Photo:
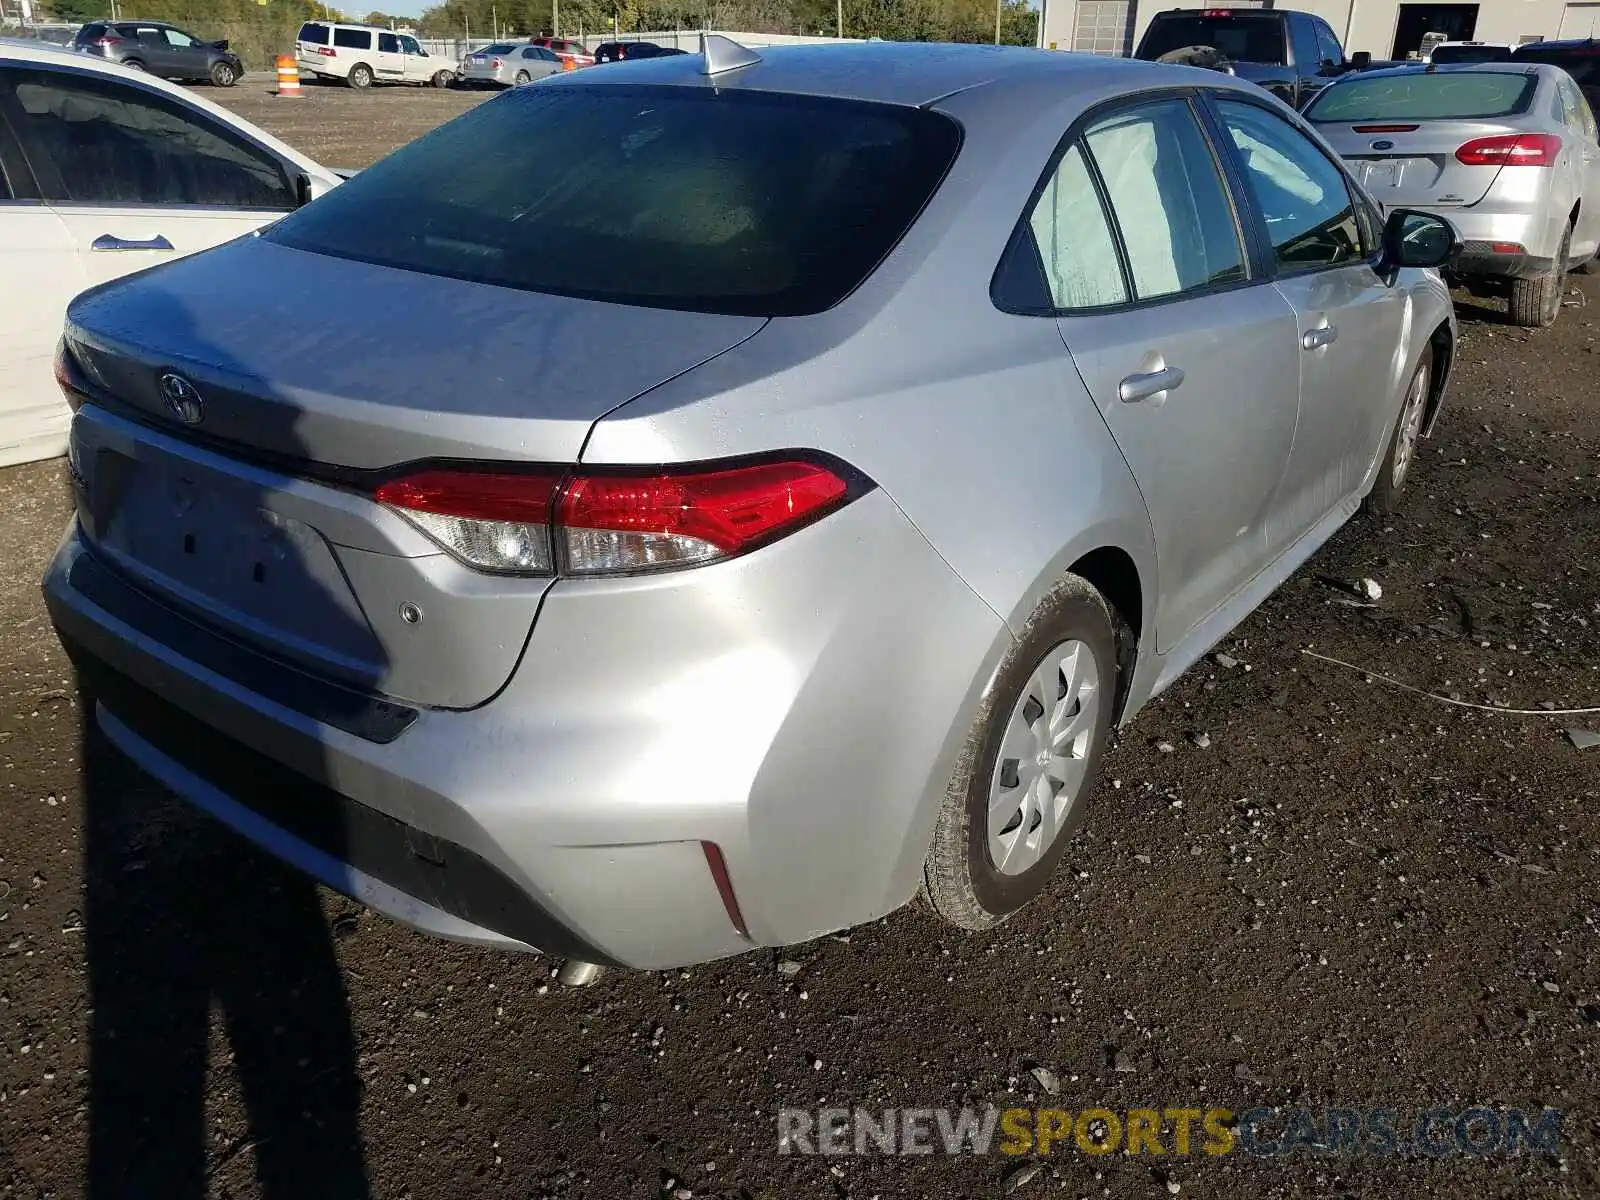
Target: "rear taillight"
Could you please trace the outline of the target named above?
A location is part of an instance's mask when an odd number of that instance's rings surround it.
[[[332,58],[336,56],[336,49],[329,47],[319,47],[317,51],[318,55]]]
[[[548,527],[552,500],[561,479],[561,472],[508,472],[427,470],[384,483],[376,491],[376,500],[397,510],[450,553],[470,566],[489,571],[524,574],[549,574],[553,568]]]
[[[1419,124],[1390,123],[1392,124],[1374,124],[1356,125],[1352,127],[1353,131],[1359,133],[1389,133],[1412,132],[1419,128]]]
[[[493,69],[498,70],[503,66],[503,59],[496,58],[491,61],[491,65]]]
[[[1460,146],[1455,153],[1456,159],[1464,165],[1482,166],[1520,165],[1524,166],[1547,167],[1554,165],[1562,148],[1561,137],[1552,134],[1526,133],[1510,135],[1499,135],[1475,139]]]
[[[103,36],[90,41],[90,45],[104,49],[121,44],[124,39],[118,37],[108,36]]]
[[[801,528],[847,502],[863,489],[858,477],[813,459],[785,458],[738,465],[653,470],[560,469],[516,471],[441,468],[422,470],[382,484],[374,494],[461,561],[480,570],[526,575],[627,573],[696,565],[736,556]]]

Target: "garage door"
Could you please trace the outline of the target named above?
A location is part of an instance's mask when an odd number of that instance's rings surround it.
[[[1562,17],[1558,36],[1564,39],[1600,36],[1600,3],[1584,3],[1580,4],[1568,4],[1565,8]]]
[[[1076,7],[1072,46],[1073,51],[1118,56],[1129,53],[1131,49],[1131,5],[1128,0],[1080,0]]]

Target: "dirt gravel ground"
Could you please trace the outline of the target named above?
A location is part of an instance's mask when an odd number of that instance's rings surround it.
[[[918,905],[843,937],[678,973],[610,973],[586,991],[555,986],[550,962],[461,948],[413,934],[300,880],[142,778],[91,730],[36,590],[69,509],[62,467],[52,462],[0,473],[0,1196],[777,1197],[1511,1197],[1600,1195],[1600,962],[1600,750],[1575,750],[1563,730],[1600,727],[1600,717],[1514,716],[1439,703],[1306,656],[1308,649],[1474,704],[1567,708],[1600,705],[1600,589],[1597,585],[1600,289],[1588,281],[1552,331],[1512,331],[1490,306],[1464,300],[1462,359],[1439,432],[1425,447],[1404,514],[1381,526],[1359,517],[1224,644],[1113,743],[1088,822],[1046,899],[986,936],[952,932]],[[983,1106],[1135,1107],[1380,1106],[1408,1116],[1436,1106],[1563,1110],[1560,1153],[1478,1158],[1084,1154],[1069,1142],[1036,1163],[1001,1156],[811,1157],[779,1154],[777,1108]],[[300,135],[322,110],[391,116],[401,137],[459,109],[448,93],[316,93],[291,115],[245,90],[222,97],[332,162],[358,165],[383,150],[378,124]],[[1318,579],[1380,581],[1382,600],[1358,608]]]
[[[275,95],[276,75],[251,73],[232,89],[202,88],[200,93],[263,128],[326,166],[337,168],[364,168],[386,153],[497,94],[490,90],[401,86],[382,86],[359,92],[339,83],[304,81],[300,99],[285,99]]]

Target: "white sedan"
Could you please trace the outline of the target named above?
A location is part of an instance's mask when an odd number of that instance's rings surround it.
[[[70,415],[52,375],[52,361],[68,301],[87,288],[222,243],[259,228],[337,185],[341,177],[222,108],[172,83],[38,42],[0,41],[0,280],[0,460],[0,467],[64,453]]]

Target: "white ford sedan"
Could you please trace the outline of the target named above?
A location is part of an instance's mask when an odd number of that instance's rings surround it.
[[[171,83],[109,63],[36,42],[0,41],[0,281],[0,467],[64,453],[69,413],[52,375],[52,360],[68,301],[88,287],[222,243],[259,228],[338,184],[340,177],[227,111]]]

